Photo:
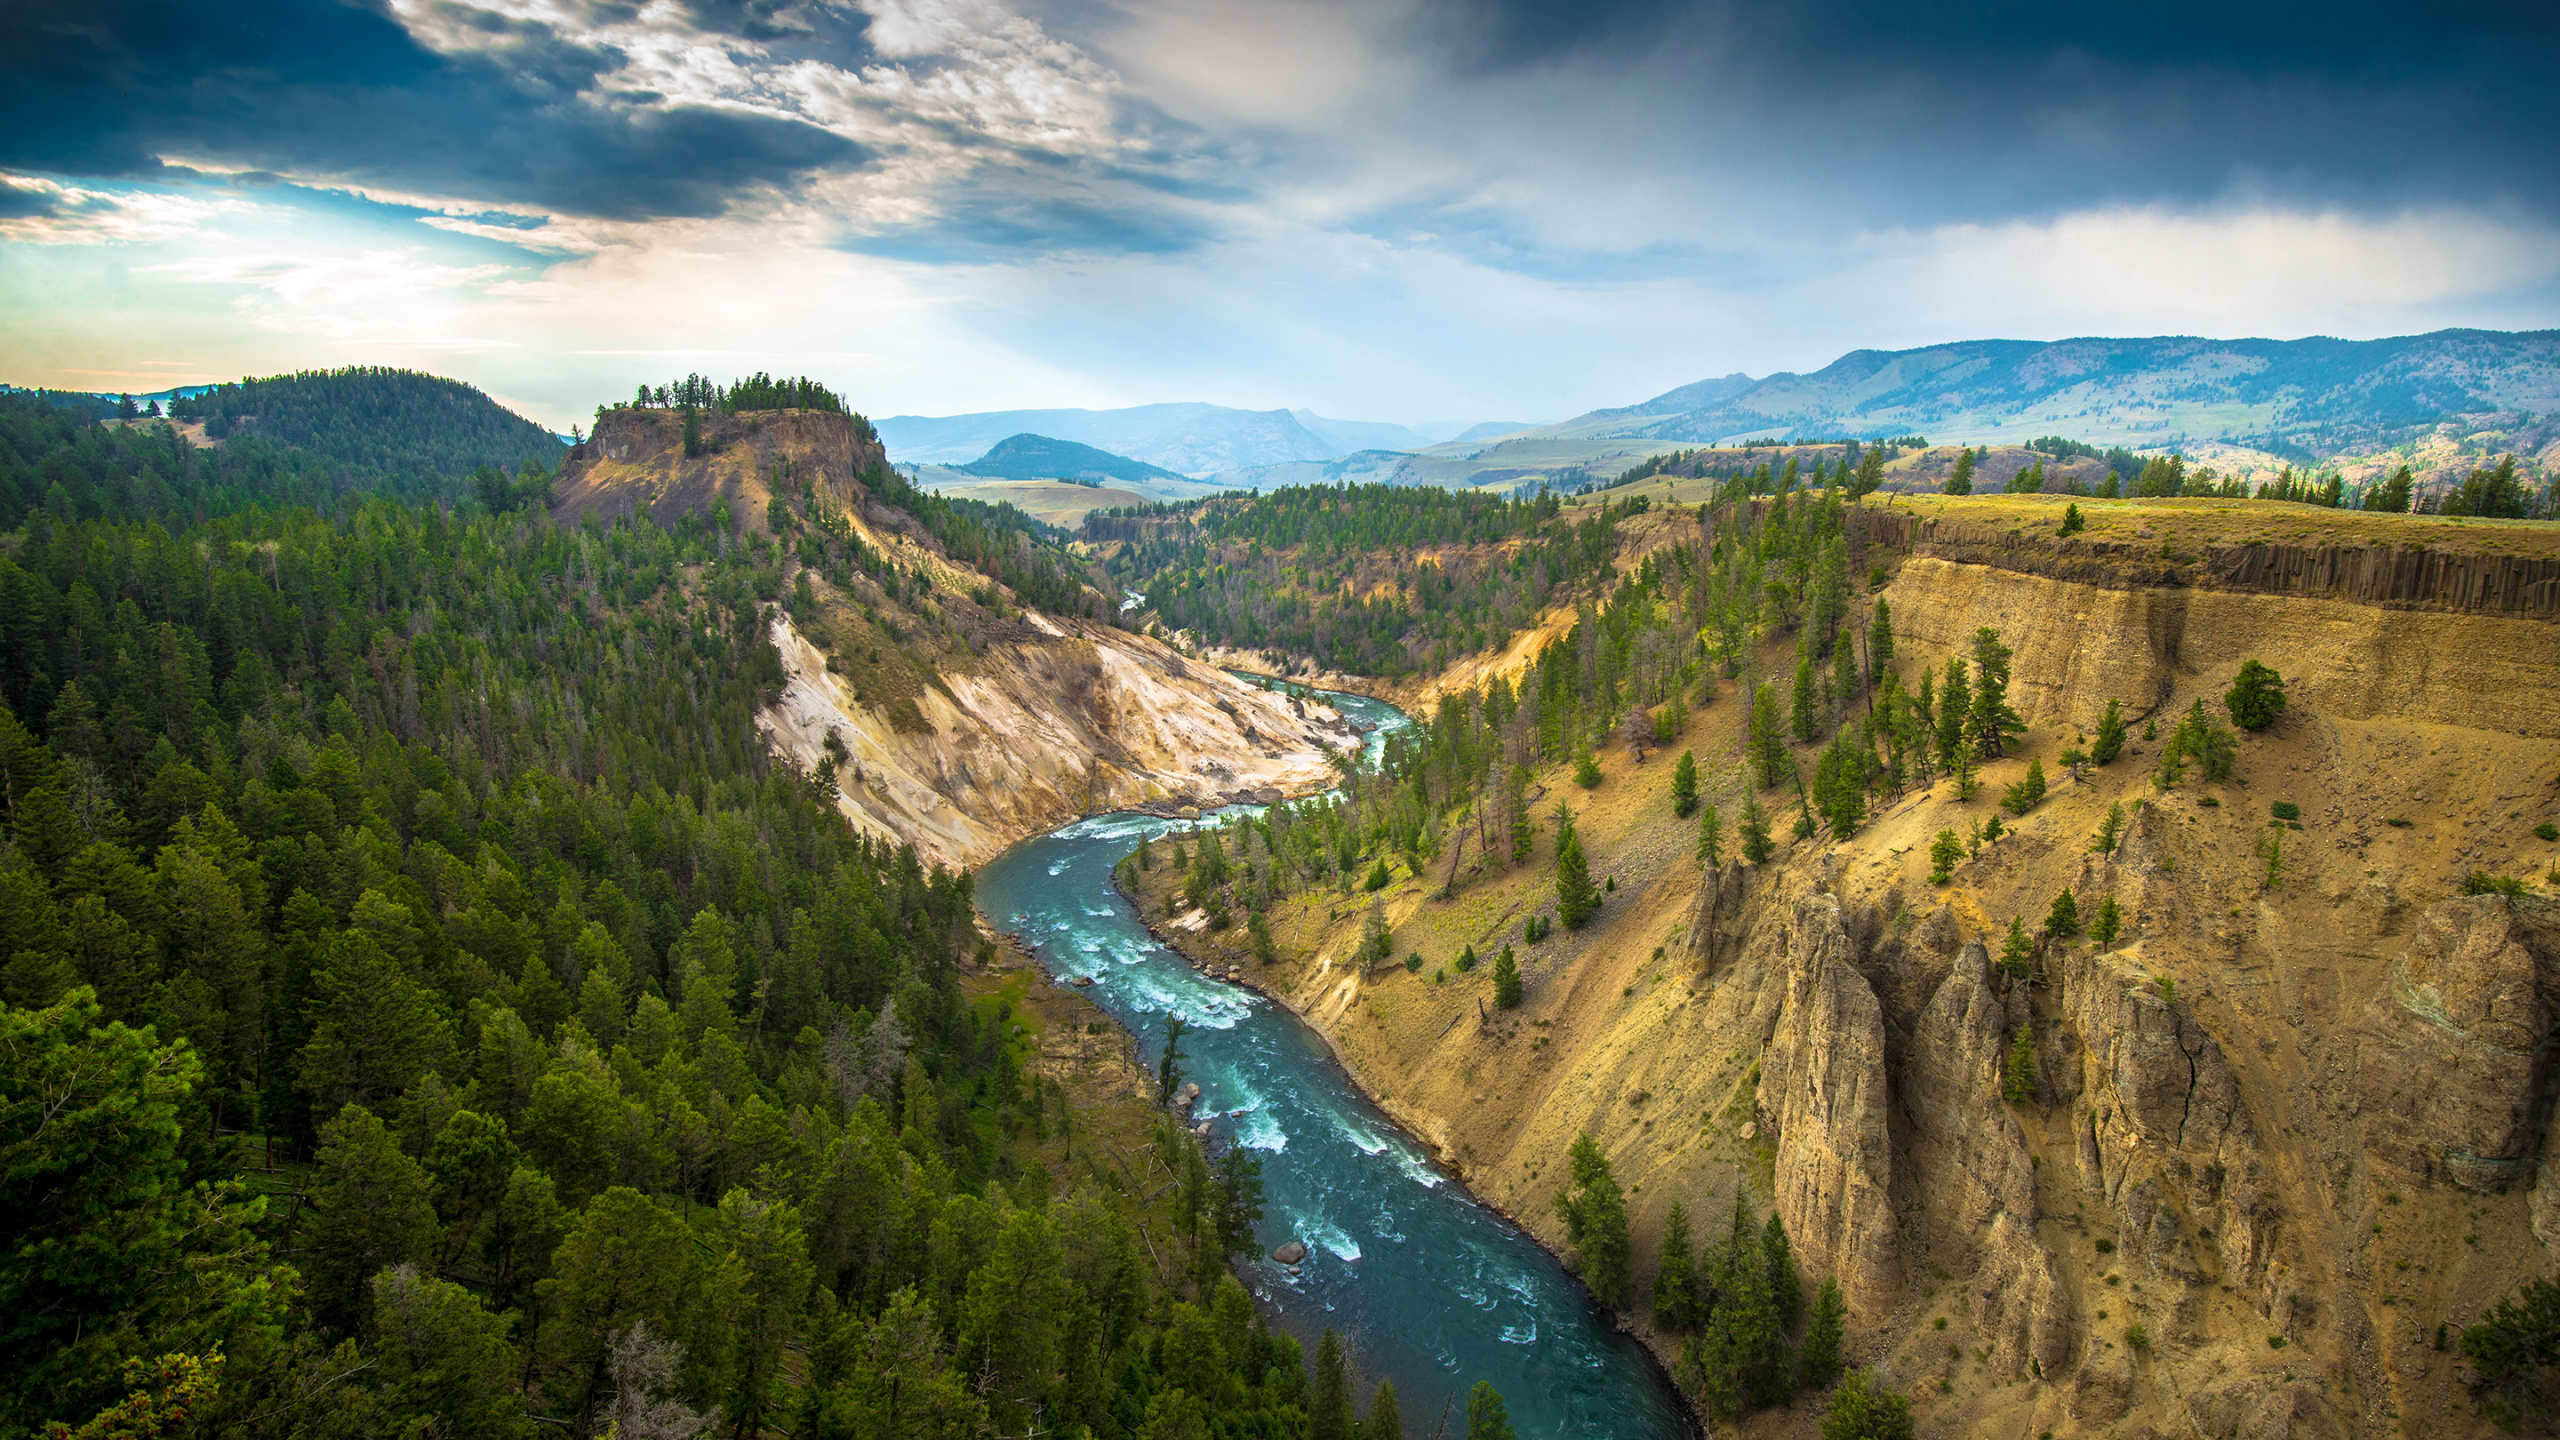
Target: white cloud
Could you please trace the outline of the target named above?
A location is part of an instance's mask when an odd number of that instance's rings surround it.
[[[199,234],[222,215],[244,213],[256,208],[247,202],[225,197],[209,198],[151,190],[81,188],[38,177],[0,174],[0,187],[10,192],[0,210],[0,241],[34,244],[104,244],[155,241]],[[40,210],[44,213],[9,216],[7,210]]]

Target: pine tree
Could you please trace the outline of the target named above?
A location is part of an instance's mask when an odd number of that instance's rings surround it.
[[[1794,679],[1791,718],[1793,736],[1799,743],[1810,743],[1819,738],[1823,729],[1822,705],[1818,694],[1814,676],[1814,657],[1810,645],[1799,645],[1799,660]]]
[[[2111,698],[2100,720],[2097,734],[2091,745],[2091,763],[2101,766],[2109,764],[2121,754],[2126,740],[2127,728],[2121,713],[2121,703]]]
[[[2020,919],[2014,916],[2001,949],[2000,965],[2011,977],[2024,978],[2029,974],[2033,955],[2033,944]]]
[[[1570,1185],[1555,1196],[1555,1209],[1566,1225],[1568,1241],[1580,1249],[1584,1282],[1601,1303],[1614,1310],[1627,1296],[1631,1256],[1625,1200],[1608,1159],[1589,1134],[1579,1134],[1569,1151]]]
[[[1786,757],[1786,742],[1774,683],[1764,682],[1755,689],[1749,728],[1749,741],[1756,789],[1766,790],[1779,784]]]
[[[1654,1280],[1652,1296],[1652,1322],[1657,1329],[1674,1334],[1691,1332],[1702,1318],[1703,1302],[1700,1294],[1693,1240],[1685,1207],[1676,1197],[1670,1205],[1661,1263]]]
[[[1391,1381],[1381,1379],[1358,1432],[1360,1440],[1407,1440],[1402,1428],[1396,1391]]]
[[[1502,1009],[1515,1009],[1522,1003],[1523,995],[1522,979],[1511,947],[1507,944],[1496,958],[1492,972],[1496,1006]]]
[[[1585,745],[1579,749],[1574,766],[1574,778],[1577,785],[1586,790],[1594,789],[1602,782],[1603,776],[1589,747]]]
[[[1928,879],[1932,885],[1944,885],[1950,882],[1952,869],[1965,857],[1964,844],[1952,829],[1941,829],[1933,839],[1929,853],[1932,868]]]
[[[2122,802],[2114,802],[2111,806],[2091,847],[2092,852],[2110,856],[2115,853],[2121,839],[2124,816]]]
[[[1953,496],[1969,496],[1973,489],[1973,477],[1975,465],[1973,453],[1970,449],[1960,448],[1953,467],[1943,487],[1943,493]]]
[[[1556,871],[1556,887],[1559,917],[1568,930],[1580,930],[1599,906],[1601,897],[1589,877],[1587,863],[1570,811],[1560,808]]]
[[[1881,683],[1891,671],[1894,641],[1889,603],[1879,595],[1872,608],[1868,640],[1867,677],[1870,683]]]
[[[1940,770],[1953,772],[1958,769],[1958,757],[1968,752],[1966,725],[1971,706],[1971,690],[1963,660],[1951,656],[1946,663],[1943,682],[1939,694],[1940,707],[1936,730]]]
[[[435,1261],[439,1228],[429,1200],[430,1180],[422,1167],[402,1151],[382,1121],[360,1105],[348,1104],[321,1129],[312,1196],[312,1214],[302,1231],[315,1305],[336,1323],[351,1328],[364,1318],[373,1275],[391,1265]]]
[[[1342,1341],[1332,1327],[1326,1326],[1322,1332],[1316,1354],[1312,1395],[1309,1406],[1309,1440],[1353,1440],[1354,1429],[1347,1362]]]
[[[2018,1025],[2011,1038],[2003,1071],[2002,1094],[2010,1103],[2024,1105],[2032,1102],[2037,1095],[2035,1039],[2032,1022]]]
[[[1744,860],[1755,865],[1765,863],[1772,855],[1772,842],[1769,826],[1755,796],[1746,795],[1738,826],[1741,853]]]
[[[2236,724],[2249,731],[2263,730],[2273,723],[2286,707],[2285,683],[2277,672],[2253,658],[2243,662],[2225,698],[2225,705]]]
[[[1806,1333],[1798,1354],[1798,1385],[1808,1388],[1826,1388],[1836,1381],[1840,1373],[1844,1335],[1845,1306],[1835,1279],[1826,1276],[1817,1288]]]
[[[1671,786],[1672,807],[1676,816],[1684,819],[1696,811],[1698,800],[1698,777],[1693,752],[1685,750],[1675,765]]]
[[[2040,756],[2031,759],[2027,775],[2019,782],[2006,788],[2001,804],[2013,814],[2022,816],[2039,804],[2047,792],[2047,782],[2041,767]]]
[[[2065,514],[2059,528],[2059,535],[2066,537],[2079,533],[2086,528],[2086,519],[2075,502],[2067,505]]]
[[[1500,1394],[1488,1381],[1477,1381],[1471,1390],[1467,1404],[1467,1428],[1465,1440],[1516,1440],[1516,1434],[1508,1418],[1506,1406]]]
[[[2055,898],[2043,926],[2046,934],[2067,938],[2079,935],[2081,927],[2076,900],[2072,890],[2066,887]]]
[[[1999,633],[1988,626],[1977,629],[1972,646],[1975,670],[1973,691],[1965,722],[1966,737],[1983,759],[1992,759],[2006,753],[2011,737],[2025,728],[2022,720],[2006,701],[2012,651],[1999,641]]]
[[[1778,1214],[1773,1210],[1764,1223],[1762,1231],[1762,1253],[1777,1329],[1781,1338],[1793,1332],[1802,1315],[1803,1305],[1801,1276],[1794,1261],[1790,1243]]]
[[[1525,863],[1532,857],[1534,846],[1534,831],[1528,795],[1528,769],[1524,764],[1513,767],[1505,799],[1508,818],[1511,862],[1515,864]]]
[[[2122,918],[2120,906],[2114,896],[2110,895],[2103,899],[2091,929],[2091,938],[2102,947],[2112,943],[2121,931]]]
[[[1718,807],[1710,804],[1701,813],[1697,846],[1697,856],[1703,866],[1710,870],[1720,868],[1722,859],[1723,825]]]

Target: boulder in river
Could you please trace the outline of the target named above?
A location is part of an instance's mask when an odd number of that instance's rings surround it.
[[[1308,1249],[1303,1243],[1293,1239],[1274,1250],[1271,1255],[1274,1260],[1285,1265],[1296,1265],[1304,1261],[1308,1254]]]

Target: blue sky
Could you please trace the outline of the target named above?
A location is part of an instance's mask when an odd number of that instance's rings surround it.
[[[1407,422],[1554,419],[1724,372],[1814,368],[1852,347],[2074,334],[2383,335],[2451,326],[2560,326],[2560,6],[2493,5],[1751,4],[1010,0],[287,0],[229,5],[41,2],[20,10],[0,75],[0,381],[131,390],[312,366],[381,362],[461,376],[559,427],[644,378],[763,369],[824,377],[873,414],[1191,399]]]

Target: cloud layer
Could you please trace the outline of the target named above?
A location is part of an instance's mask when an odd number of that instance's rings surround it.
[[[1852,346],[2102,330],[2376,334],[2448,324],[2560,324],[2559,11],[2532,5],[2281,7],[1653,3],[1649,0],[1256,0],[265,0],[239,7],[110,0],[27,17],[0,63],[0,315],[29,384],[74,371],[201,363],[209,374],[351,360],[430,364],[502,388],[557,423],[644,373],[735,365],[827,372],[877,411],[1198,398],[1413,420],[1556,416],[1732,369],[1806,368]]]

